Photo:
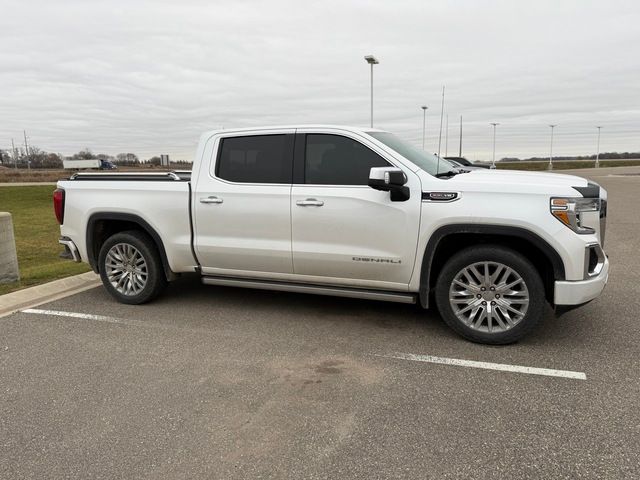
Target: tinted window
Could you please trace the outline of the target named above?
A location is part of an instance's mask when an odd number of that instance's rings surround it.
[[[384,159],[357,141],[342,136],[319,134],[307,134],[306,139],[305,168],[305,183],[310,184],[341,185],[367,185],[370,171],[374,167],[382,167],[391,166]]]
[[[235,182],[252,183],[291,183],[292,167],[292,154],[290,136],[284,135],[264,135],[227,138],[222,139],[219,156],[216,168],[216,173],[219,178]]]

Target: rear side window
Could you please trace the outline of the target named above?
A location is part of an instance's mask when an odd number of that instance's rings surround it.
[[[271,135],[232,137],[222,139],[216,167],[216,174],[219,178],[230,181],[244,183],[291,183],[292,171],[292,135],[283,135]]]
[[[337,135],[319,134],[307,134],[306,139],[305,166],[305,184],[341,185],[367,185],[371,167],[385,167],[390,166],[388,162],[367,147],[356,141],[349,138]]]

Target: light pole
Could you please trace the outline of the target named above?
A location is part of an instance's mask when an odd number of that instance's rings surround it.
[[[495,156],[496,136],[496,126],[501,124],[496,122],[493,122],[489,124],[493,126],[493,151],[492,164],[491,168],[493,169],[497,168],[495,166]]]
[[[597,146],[597,153],[596,157],[595,166],[597,168],[599,168],[599,154],[600,146],[599,148],[600,142],[600,138],[601,130],[602,126],[597,126],[596,128],[598,129]]]
[[[426,128],[426,111],[429,107],[425,105],[421,106],[421,107],[423,111],[423,123],[422,142],[422,147],[423,151],[425,150],[425,146]]]
[[[548,168],[549,170],[553,170],[553,161],[552,163],[553,155],[553,142],[554,128],[558,125],[556,124],[550,124],[549,126],[551,129],[550,150],[549,163]]]
[[[442,97],[441,109],[440,124],[439,132],[438,147],[438,167],[437,167],[439,170],[439,160],[441,152],[441,146],[442,134],[444,107],[445,91],[445,87],[443,84]]]
[[[370,105],[371,110],[370,125],[373,129],[373,66],[380,63],[373,55],[368,55],[364,57],[364,58],[371,67],[370,82],[370,87],[371,107]]]

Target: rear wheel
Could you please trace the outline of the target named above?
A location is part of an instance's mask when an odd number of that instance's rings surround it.
[[[447,262],[440,273],[436,286],[436,301],[442,317],[451,328],[464,337],[475,342],[490,344],[506,344],[514,342],[526,335],[541,321],[544,311],[545,297],[543,283],[537,271],[529,261],[514,251],[504,247],[488,245],[465,249],[454,256]]]
[[[99,259],[100,275],[103,283],[108,292],[120,302],[130,304],[140,304],[148,302],[161,293],[167,282],[164,273],[162,263],[155,244],[149,236],[142,232],[133,230],[117,233],[107,239],[100,250]]]

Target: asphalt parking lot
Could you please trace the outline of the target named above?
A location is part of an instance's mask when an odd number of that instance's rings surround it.
[[[487,347],[466,342],[447,329],[435,312],[422,312],[414,306],[369,301],[203,286],[193,277],[180,278],[157,302],[143,306],[118,305],[101,287],[0,319],[0,478],[364,478],[640,478],[640,370],[638,314],[640,307],[640,175],[610,176],[605,168],[593,178],[609,190],[609,218],[605,248],[612,262],[609,285],[599,299],[556,320],[550,309],[542,327],[520,343],[504,347]],[[421,355],[567,371],[582,374],[557,377],[423,362]]]

